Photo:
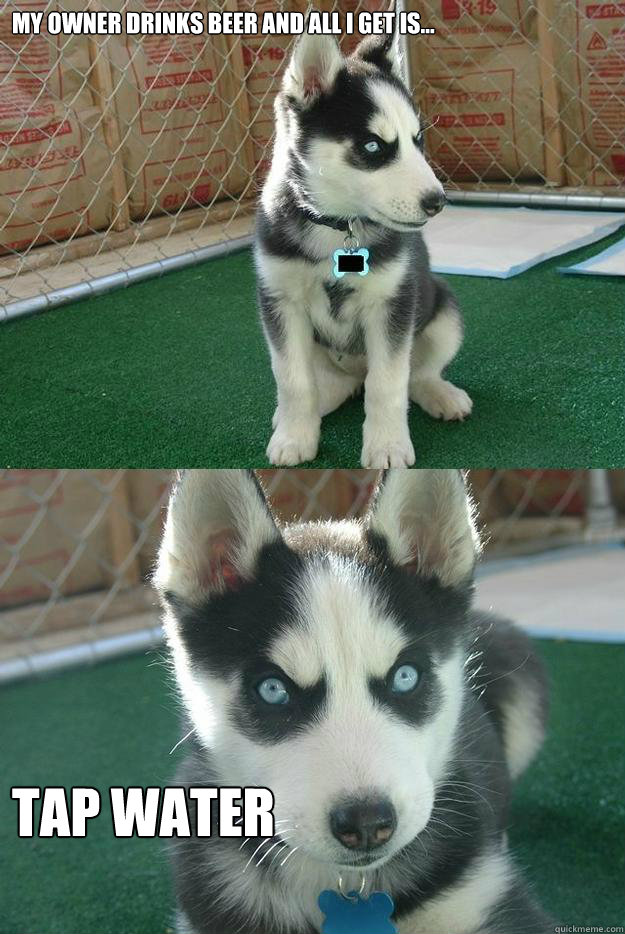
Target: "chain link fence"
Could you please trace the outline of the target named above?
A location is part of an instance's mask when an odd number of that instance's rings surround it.
[[[54,35],[43,26],[40,35],[13,35],[12,13],[146,12],[151,13],[306,11],[306,3],[240,0],[44,0],[7,0],[0,6],[0,306],[5,319],[136,281],[249,243],[255,200],[270,157],[274,99],[292,39],[286,35]],[[625,4],[566,0],[413,0],[398,7],[421,14],[421,24],[436,29],[433,35],[404,37],[405,74],[428,125],[426,140],[429,157],[454,200],[486,199],[625,208]],[[381,0],[321,0],[316,8],[340,14],[387,8]],[[359,36],[342,37],[346,53],[357,43]]]
[[[0,473],[0,681],[117,654],[159,643],[161,635],[155,598],[147,582],[153,566],[172,474],[164,470],[10,470]],[[625,539],[625,471],[479,470],[470,472],[469,479],[479,505],[487,558],[539,551],[568,544]],[[377,475],[372,470],[260,470],[276,513],[283,521],[362,515]]]

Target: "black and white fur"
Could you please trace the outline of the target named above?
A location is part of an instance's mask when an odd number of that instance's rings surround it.
[[[253,473],[242,471],[190,471],[183,475],[171,499],[156,577],[176,676],[189,723],[191,750],[177,778],[185,786],[264,786],[275,795],[276,836],[268,839],[190,838],[173,842],[173,863],[181,934],[316,934],[323,923],[316,899],[324,888],[336,889],[340,874],[348,888],[359,888],[363,873],[368,891],[389,891],[396,905],[395,922],[400,934],[543,934],[554,929],[528,893],[509,853],[506,834],[512,780],[526,768],[542,742],[547,707],[544,674],[527,638],[509,622],[471,610],[473,565],[478,547],[471,506],[459,471],[390,470],[381,478],[365,520],[278,526]],[[333,833],[332,816],[343,803],[383,800],[389,803],[397,817],[389,840],[373,850],[349,848]],[[291,696],[287,706],[269,706],[258,694],[258,683],[269,676],[281,678]],[[419,668],[418,687],[409,695],[394,695],[389,686],[399,663]]]
[[[297,42],[276,101],[276,136],[272,165],[262,193],[258,219],[256,258],[260,310],[277,387],[277,406],[267,456],[274,465],[293,465],[316,457],[321,419],[364,385],[365,418],[361,462],[365,467],[408,466],[416,460],[406,418],[410,398],[435,418],[462,419],[472,412],[470,396],[443,378],[442,373],[459,349],[464,331],[460,311],[448,287],[430,273],[428,254],[418,229],[445,204],[443,189],[423,155],[423,127],[402,79],[396,43],[391,36],[367,37],[349,58],[344,58],[332,36],[303,35]],[[363,278],[355,273],[336,280],[331,269],[333,252],[344,245],[348,218],[355,218],[354,229],[361,246],[370,250],[370,273]],[[380,152],[370,154],[366,146],[376,142]]]

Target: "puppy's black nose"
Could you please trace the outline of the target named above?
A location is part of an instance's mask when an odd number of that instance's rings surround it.
[[[421,206],[424,212],[429,216],[433,216],[440,212],[446,203],[447,200],[443,192],[431,191],[422,197],[421,202]]]
[[[344,846],[349,849],[374,849],[389,841],[396,827],[396,814],[393,805],[387,799],[369,799],[346,802],[332,810],[330,814],[330,824],[333,835]]]

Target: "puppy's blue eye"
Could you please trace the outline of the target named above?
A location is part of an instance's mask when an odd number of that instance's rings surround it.
[[[363,144],[364,148],[367,152],[372,153],[378,153],[381,149],[380,144],[375,140],[371,140]]]
[[[288,703],[290,699],[289,694],[283,682],[279,679],[274,677],[270,677],[259,683],[257,687],[257,691],[262,700],[266,703],[272,705],[282,705]]]
[[[407,693],[413,690],[416,686],[419,680],[419,674],[417,670],[414,666],[406,664],[399,667],[394,674],[391,688],[394,693]]]

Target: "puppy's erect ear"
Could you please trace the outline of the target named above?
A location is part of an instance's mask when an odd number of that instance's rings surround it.
[[[181,473],[170,497],[165,527],[153,583],[162,595],[170,593],[191,604],[197,604],[212,594],[222,592],[252,575],[258,554],[263,546],[281,538],[260,485],[253,472],[241,470],[188,470]]]
[[[287,95],[296,99],[301,105],[306,106],[314,102],[319,95],[330,90],[344,61],[342,54],[334,37],[325,35],[311,35],[304,33],[296,42],[290,61],[283,78],[283,90]]]
[[[378,36],[367,36],[359,44],[353,52],[353,56],[369,63],[403,81],[402,61],[400,50],[399,36],[397,28],[397,12],[394,3],[390,5],[389,12],[396,12],[393,21],[393,32]]]
[[[391,559],[397,563],[412,568],[424,576],[436,576],[444,586],[453,586],[470,579],[475,561],[480,549],[478,536],[474,522],[474,510],[460,470],[391,469],[384,472],[374,494],[368,516],[369,528],[372,533],[383,536],[387,543]]]

